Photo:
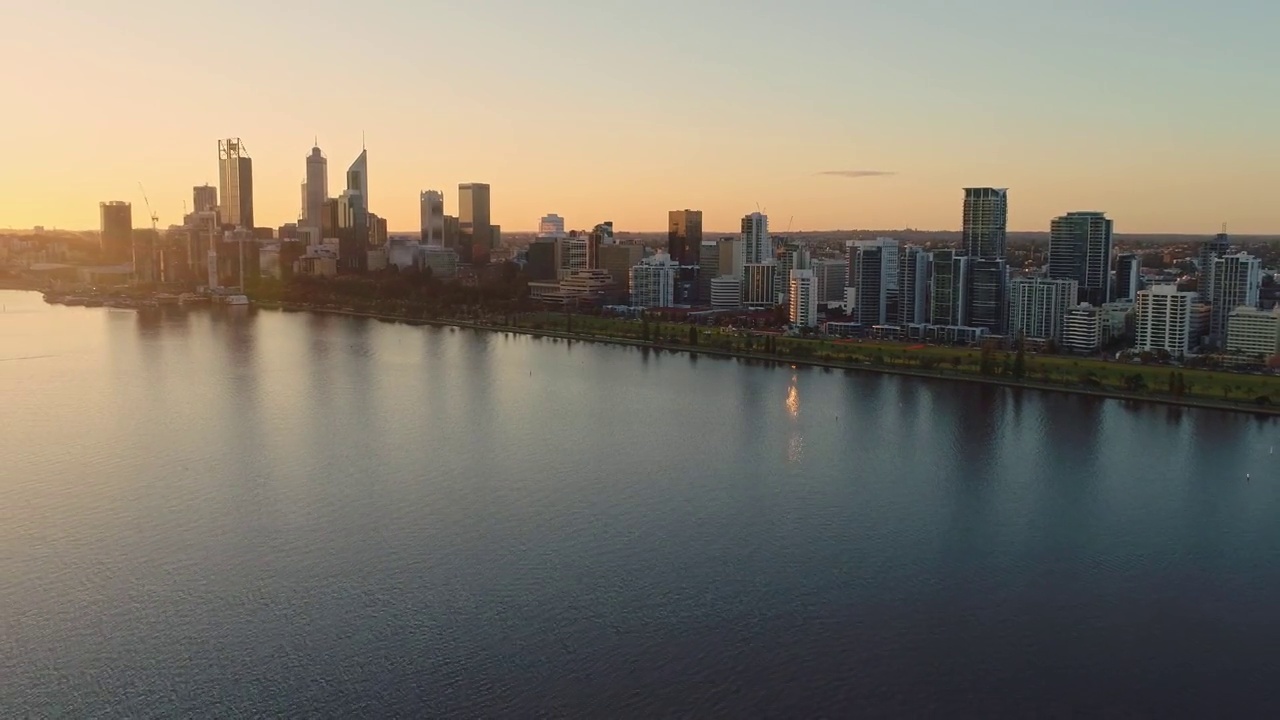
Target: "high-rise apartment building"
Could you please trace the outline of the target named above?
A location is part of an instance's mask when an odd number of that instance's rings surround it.
[[[897,324],[901,326],[913,324],[928,324],[930,316],[929,292],[932,255],[922,248],[908,247],[901,250],[898,257],[897,306]]]
[[[934,325],[963,327],[968,325],[968,308],[969,274],[971,258],[959,252],[951,250],[939,250],[932,253],[932,271],[929,294],[929,323]]]
[[[491,210],[490,185],[483,183],[464,183],[459,186],[459,220],[460,244],[459,253],[463,262],[478,265],[488,264],[491,244]]]
[[[866,326],[885,325],[891,321],[891,294],[889,278],[892,273],[892,261],[897,255],[898,245],[896,240],[882,238],[869,241],[856,241],[851,244],[849,258],[850,266],[849,279],[852,301],[851,313],[854,321]]]
[[[1225,232],[1216,235],[1213,239],[1202,244],[1199,252],[1198,275],[1198,293],[1200,301],[1206,303],[1211,301],[1212,293],[1211,283],[1212,279],[1213,261],[1218,257],[1224,256],[1230,253],[1230,242],[1229,237]]]
[[[123,201],[100,202],[100,246],[104,260],[111,263],[124,263],[133,261],[133,235],[131,211],[131,204]]]
[[[253,229],[254,225],[254,216],[252,162],[239,138],[230,138],[219,141],[220,198],[219,213],[221,224],[235,228]]]
[[[444,243],[444,196],[442,192],[433,190],[420,191],[420,218],[421,244],[434,247],[442,247]]]
[[[807,328],[816,327],[818,314],[817,307],[818,303],[816,283],[816,278],[812,270],[806,269],[796,269],[789,272],[789,287],[788,291],[789,309],[789,323],[796,327]]]
[[[744,249],[744,263],[753,264],[758,264],[774,260],[774,251],[768,228],[768,217],[762,213],[756,212],[743,217],[741,225],[741,238]]]
[[[557,214],[552,213],[541,218],[539,222],[538,235],[542,237],[559,237],[565,235],[565,220]]]
[[[1209,302],[1211,306],[1209,336],[1212,343],[1219,346],[1226,340],[1230,313],[1240,307],[1258,307],[1261,282],[1261,261],[1245,252],[1213,257],[1209,278],[1210,297]]]
[[[1139,291],[1135,309],[1135,348],[1140,351],[1151,352],[1165,351],[1176,357],[1185,355],[1190,347],[1192,332],[1191,313],[1196,294],[1191,292],[1179,292],[1174,284],[1166,284]]]
[[[991,335],[1005,334],[1007,322],[1007,304],[1008,270],[1004,260],[971,259],[969,270],[969,295],[968,324],[973,327],[985,328]]]
[[[1101,212],[1083,211],[1069,213],[1051,220],[1048,276],[1053,279],[1076,281],[1081,301],[1100,306],[1110,301],[1110,263],[1113,239],[1113,222]]]
[[[327,159],[318,146],[314,146],[305,160],[305,177],[301,223],[305,227],[321,227],[324,203],[329,197]]]
[[[1005,263],[1007,232],[1007,189],[981,187],[965,189],[963,212],[962,243],[965,253],[970,257],[968,299],[968,325],[987,329],[991,334],[1003,334],[1005,329],[1007,306],[1006,300],[1007,274]]]
[[[981,187],[965,189],[963,213],[962,241],[965,254],[975,259],[1004,260],[1006,256],[1007,212],[1007,190],[1000,188]]]
[[[1116,261],[1116,291],[1113,297],[1114,300],[1132,302],[1136,300],[1136,293],[1141,289],[1141,256],[1134,253],[1118,254]]]
[[[1064,320],[1069,310],[1077,305],[1078,285],[1074,279],[1020,278],[1012,281],[1010,293],[1011,299],[1009,330],[1010,334],[1030,339],[1051,340],[1058,344],[1062,342]]]
[[[653,308],[658,307],[669,307],[673,305],[675,281],[680,265],[666,253],[659,253],[644,259],[630,270],[630,283],[631,305],[635,307]]]
[[[218,211],[218,191],[216,187],[207,184],[193,187],[193,200],[192,213],[214,211]]]
[[[668,255],[682,266],[692,266],[699,265],[701,244],[703,239],[703,211],[686,209],[669,211]]]

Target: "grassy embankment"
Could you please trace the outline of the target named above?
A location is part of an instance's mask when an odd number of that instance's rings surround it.
[[[566,332],[584,336],[654,342],[679,349],[704,349],[743,354],[775,356],[784,360],[862,365],[874,369],[916,372],[945,377],[957,377],[1134,396],[1173,402],[1183,401],[1246,406],[1280,406],[1280,377],[1136,364],[1066,356],[1025,354],[1020,375],[1015,352],[986,351],[974,349],[880,341],[841,341],[728,334],[717,328],[696,327],[694,337],[690,336],[691,325],[648,323],[618,319],[554,313],[520,315],[513,324],[524,329]]]

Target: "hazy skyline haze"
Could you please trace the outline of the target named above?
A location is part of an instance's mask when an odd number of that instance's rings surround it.
[[[1010,229],[1047,231],[1050,218],[1072,210],[1106,210],[1120,232],[1215,232],[1223,221],[1235,233],[1280,233],[1280,98],[1272,90],[1280,52],[1270,32],[1280,24],[1280,3],[1239,0],[1213,5],[1177,0],[1128,2],[1023,0],[869,2],[865,0],[586,2],[582,0],[368,3],[224,0],[215,7],[132,0],[109,5],[81,0],[48,0],[0,10],[0,62],[15,70],[0,77],[0,128],[11,142],[0,179],[0,226],[96,228],[99,200],[128,200],[141,208],[140,180],[164,226],[177,222],[194,185],[217,182],[217,139],[238,135],[254,161],[255,217],[265,227],[296,221],[307,154],[315,137],[330,161],[330,188],[367,140],[374,211],[400,232],[417,229],[419,190],[444,189],[447,213],[456,214],[458,183],[485,182],[493,188],[493,220],[509,232],[533,230],[542,214],[557,212],[575,229],[612,219],[620,230],[661,231],[670,208],[702,208],[708,233],[731,231],[759,202],[780,231],[794,215],[794,228],[959,228],[963,186],[1010,187]]]

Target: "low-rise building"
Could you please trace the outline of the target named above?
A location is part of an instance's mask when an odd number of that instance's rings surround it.
[[[740,277],[733,275],[722,275],[711,280],[710,290],[711,296],[711,304],[714,309],[730,309],[740,307],[742,303],[742,283]]]
[[[1104,343],[1104,314],[1101,309],[1085,302],[1068,311],[1064,317],[1061,344],[1062,349],[1068,352],[1083,354],[1090,354],[1098,352]]]
[[[1229,313],[1226,349],[1230,354],[1261,358],[1268,358],[1280,354],[1280,309],[1265,311],[1242,305]]]

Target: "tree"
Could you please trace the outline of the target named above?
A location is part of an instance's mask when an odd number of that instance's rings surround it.
[[[1020,338],[1019,340],[1012,368],[1012,374],[1015,379],[1023,379],[1026,374],[1026,363],[1025,352]]]
[[[994,354],[990,347],[983,347],[980,354],[979,372],[983,376],[995,374],[995,367]]]
[[[689,328],[688,339],[689,345],[693,346],[697,346],[698,344],[699,335],[696,326],[692,326]]]

